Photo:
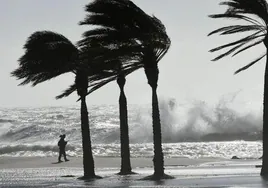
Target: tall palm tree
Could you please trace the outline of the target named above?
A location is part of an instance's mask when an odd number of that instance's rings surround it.
[[[110,50],[112,51],[103,53],[101,57],[95,59],[96,62],[102,63],[102,67],[103,65],[107,71],[105,72],[94,73],[94,76],[90,77],[89,83],[90,82],[88,94],[90,94],[101,87],[111,82],[116,80],[118,85],[120,89],[119,106],[120,122],[120,130],[121,152],[121,171],[117,174],[121,175],[136,174],[132,170],[130,160],[130,155],[128,131],[127,105],[127,102],[124,90],[126,80],[126,76],[131,73],[142,67],[143,66],[133,59],[130,63],[122,63],[126,57],[119,57],[119,54],[116,53],[115,50]],[[57,98],[65,97],[71,94],[76,87],[72,86],[61,95]],[[88,52],[87,50],[83,50],[81,54],[87,54]],[[127,57],[127,60],[129,60],[133,57]],[[129,54],[134,55],[134,52]],[[87,56],[83,55],[81,56]]]
[[[170,40],[167,35],[163,24],[156,17],[152,17],[148,15],[133,3],[129,0],[112,0],[108,1],[96,0],[86,6],[86,11],[89,13],[81,24],[82,25],[93,25],[98,26],[94,29],[92,29],[84,33],[83,38],[79,43],[81,47],[86,47],[93,42],[98,42],[105,46],[109,46],[116,49],[117,55],[123,54],[131,58],[131,55],[126,55],[127,54],[135,52],[136,61],[136,65],[141,65],[145,68],[145,72],[150,86],[152,87],[153,93],[152,104],[153,102],[153,119],[154,141],[154,149],[155,153],[154,160],[154,167],[155,173],[151,178],[155,179],[168,178],[164,173],[164,165],[161,141],[161,128],[158,103],[157,95],[156,91],[157,87],[158,75],[159,72],[157,64],[166,53],[170,45]],[[122,126],[127,127],[126,123],[121,123],[121,136],[125,134],[127,135],[125,138],[128,139],[128,135],[129,134],[122,129]],[[121,154],[123,166],[124,157],[128,157],[130,156]],[[129,143],[121,137],[121,143]],[[126,121],[126,112],[122,116]],[[124,64],[129,61],[126,60],[122,63]],[[128,166],[127,169],[131,169]],[[129,150],[125,152],[126,154]],[[122,165],[121,172],[123,167]]]
[[[94,161],[92,153],[90,133],[88,117],[88,112],[86,102],[86,98],[88,87],[88,75],[87,66],[82,63],[79,58],[81,52],[74,44],[61,34],[49,31],[39,31],[32,34],[28,39],[25,45],[24,44],[25,53],[19,60],[19,67],[10,74],[16,78],[24,80],[19,85],[23,85],[31,83],[33,87],[38,84],[49,80],[65,73],[71,72],[75,74],[75,81],[72,92],[76,90],[78,95],[81,99],[81,125],[82,137],[83,157],[84,177],[85,179],[98,178],[95,174],[94,165]]]
[[[81,50],[80,55],[80,61],[86,62],[93,57],[88,57],[89,54],[94,54],[94,59],[90,66],[95,70],[94,74],[89,74],[91,75],[89,81],[90,82],[89,89],[87,95],[93,92],[103,86],[111,82],[116,80],[118,85],[120,89],[119,106],[120,112],[120,129],[121,151],[121,169],[119,173],[120,175],[135,174],[132,170],[130,160],[129,138],[128,129],[127,106],[127,102],[124,90],[127,75],[143,67],[141,63],[138,60],[137,52],[132,50],[133,48],[130,49],[125,47],[124,45],[120,47],[120,51],[117,47],[103,44],[102,40],[96,35],[89,40],[82,40],[78,42]],[[75,89],[75,85],[71,85],[66,91],[56,98],[68,97]],[[129,53],[122,54],[122,49]],[[98,51],[94,51],[95,48]]]
[[[164,25],[156,17],[152,17],[153,23],[154,23],[152,28],[154,28],[152,38],[149,40],[145,39],[143,42],[144,46],[143,55],[143,60],[145,73],[149,84],[152,90],[152,111],[153,127],[153,131],[154,153],[155,153],[153,161],[154,163],[154,174],[148,178],[157,179],[169,179],[173,177],[164,174],[164,158],[162,148],[161,124],[160,117],[160,113],[159,109],[157,92],[159,72],[158,64],[167,52],[170,46],[171,42],[166,32]]]
[[[267,55],[268,45],[267,29],[268,21],[268,5],[266,0],[225,0],[220,3],[220,5],[227,5],[228,7],[227,11],[221,14],[210,15],[211,18],[220,18],[235,19],[241,21],[241,24],[237,25],[232,25],[220,28],[208,34],[211,35],[217,33],[221,35],[225,35],[250,32],[247,36],[235,41],[218,47],[210,50],[210,52],[221,51],[219,50],[228,49],[226,51],[212,60],[215,61],[232,54],[234,56],[243,52],[250,48],[262,43],[266,46],[266,51],[260,56],[245,66],[237,70],[235,73],[236,74],[247,69],[258,62]],[[264,90],[263,113],[263,157],[261,173],[262,176],[268,176],[268,136],[267,138],[268,130],[268,66],[267,64],[268,60],[266,56],[266,63],[264,82]]]
[[[97,0],[92,2],[87,5],[85,10],[92,15],[86,15],[86,18],[79,24],[84,25],[94,25],[103,26],[102,21],[105,21],[105,26],[96,28],[88,31],[83,34],[83,39],[79,42],[79,46],[84,49],[89,49],[86,47],[93,43],[98,43],[103,45],[112,47],[114,55],[121,56],[121,53],[116,53],[120,49],[124,49],[126,42],[127,44],[133,39],[129,39],[129,37],[125,37],[121,31],[117,29],[113,29],[113,27],[118,27],[114,25],[110,27],[106,15],[101,15],[104,10],[109,12],[110,15],[116,13],[114,9],[118,9],[121,5],[123,11],[117,12],[119,16],[123,17],[127,16],[126,12],[123,12],[125,7],[125,1],[105,1]],[[124,62],[120,61],[114,70],[117,70],[117,83],[120,89],[119,105],[120,123],[120,132],[121,154],[121,168],[119,174],[124,175],[133,174],[131,165],[130,156],[129,138],[128,123],[127,100],[124,90],[125,82],[125,74],[122,73],[122,66],[126,66],[125,65],[127,61]],[[132,64],[131,66],[136,70],[142,67],[141,64]],[[124,23],[116,23],[118,26]],[[129,49],[128,52],[132,52]],[[130,55],[128,59],[132,57]],[[83,51],[86,52],[86,50]]]

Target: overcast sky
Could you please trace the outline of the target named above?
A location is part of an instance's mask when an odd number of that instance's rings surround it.
[[[264,60],[248,70],[237,75],[233,75],[234,71],[259,55],[266,49],[261,45],[255,49],[240,55],[236,58],[228,58],[215,62],[209,61],[216,55],[208,52],[212,48],[237,38],[216,36],[206,37],[209,32],[221,26],[226,25],[232,21],[217,20],[208,18],[208,14],[224,12],[225,8],[218,5],[219,0],[189,0],[185,1],[177,0],[133,0],[136,4],[149,14],[153,14],[161,20],[165,25],[172,42],[171,48],[159,64],[160,72],[158,93],[161,98],[175,98],[179,104],[195,100],[201,100],[214,105],[224,96],[229,96],[239,92],[235,104],[249,107],[253,109],[260,109],[262,102],[263,90]],[[17,86],[20,82],[10,76],[10,72],[19,66],[17,60],[24,52],[22,48],[28,36],[37,30],[48,30],[55,31],[64,35],[75,43],[81,38],[81,34],[89,28],[76,24],[85,17],[84,7],[90,0],[47,0],[43,1],[29,0],[17,1],[1,0],[0,13],[0,21],[1,25],[0,34],[0,84],[1,88],[0,97],[0,107],[46,106],[77,105],[76,101],[77,97],[76,93],[65,99],[55,100],[56,96],[69,85],[73,83],[74,78],[73,74],[68,74],[34,87],[28,86]],[[126,92],[129,104],[148,104],[151,100],[151,91],[147,83],[143,68],[127,77]],[[117,104],[119,95],[119,88],[114,82],[98,90],[87,98],[88,105],[95,104]]]

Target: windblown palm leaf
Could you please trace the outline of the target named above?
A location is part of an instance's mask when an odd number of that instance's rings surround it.
[[[99,81],[95,83],[90,85],[90,91],[89,89],[88,94],[92,93],[93,92],[99,88],[103,86],[112,81],[116,80],[118,76],[118,72],[113,75],[112,75],[108,78],[104,80],[97,80]],[[139,64],[136,66],[132,66],[127,68],[125,67],[123,68],[125,76],[126,76],[137,70],[138,68],[142,68],[142,66],[143,65]]]
[[[64,36],[54,32],[48,31],[34,32],[28,39],[24,47],[26,51],[24,55],[19,59],[19,67],[11,73],[11,75],[23,80],[20,85],[24,85],[32,82],[33,86],[42,82],[46,81],[64,73],[69,72],[75,69],[75,65],[77,57],[79,52],[75,45],[74,45],[66,38]]]
[[[266,0],[227,0],[220,3],[220,5],[227,5],[228,7],[227,11],[222,14],[218,14],[210,15],[211,18],[220,18],[235,19],[243,21],[247,24],[243,25],[234,25],[223,27],[213,31],[207,35],[210,35],[208,36],[218,33],[221,35],[235,34],[237,33],[252,32],[247,36],[243,38],[231,43],[225,44],[211,50],[209,51],[211,52],[219,51],[225,49],[228,50],[219,55],[212,60],[214,61],[218,60],[226,56],[230,55],[234,56],[263,42],[267,33],[268,15],[268,6]],[[244,70],[245,70],[253,65],[266,56],[262,54],[260,57],[254,60],[247,65],[235,72],[235,74]]]
[[[85,10],[92,14],[88,14],[84,20],[80,24],[84,25],[85,24],[89,25],[87,24],[93,25],[102,26],[106,28],[110,28],[116,30],[127,29],[130,31],[135,32],[135,28],[139,29],[143,28],[144,29],[148,28],[146,24],[148,23],[148,20],[143,16],[147,14],[132,2],[133,1],[127,0],[108,0],[110,1],[104,0],[96,0],[87,5]],[[137,25],[134,27],[132,26]]]
[[[79,46],[81,47],[85,45],[87,46],[93,40],[98,40],[98,44],[99,43],[103,42],[107,44],[111,44],[111,43],[119,45],[124,43],[128,44],[136,40],[148,40],[149,37],[151,40],[153,35],[159,36],[162,33],[156,33],[156,24],[153,22],[160,22],[156,17],[150,17],[142,10],[132,2],[129,0],[112,0],[106,1],[100,0],[96,0],[86,6],[86,11],[89,13],[83,21],[79,23],[82,25],[95,25],[99,28],[89,31],[85,32],[83,35],[83,40],[79,41]]]
[[[116,80],[119,73],[119,71],[123,72],[126,77],[129,73],[130,74],[138,69],[143,67],[144,66],[140,62],[139,56],[136,54],[141,51],[140,50],[140,46],[136,46],[136,47],[116,50],[112,49],[108,51],[103,51],[102,56],[100,53],[94,60],[92,64],[91,62],[91,69],[87,69],[90,71],[91,70],[96,70],[90,73],[88,79],[89,83],[89,87],[90,89],[87,94],[89,94],[93,92],[103,86],[111,82]],[[75,85],[76,84],[73,84],[66,90],[60,95],[55,98],[59,99],[68,96],[76,90]],[[127,55],[123,55],[121,54],[124,49]],[[119,69],[118,71],[118,66],[120,66],[120,71]]]
[[[17,78],[23,80],[19,85],[24,85],[30,83],[34,86],[40,83],[51,79],[67,72],[72,72],[76,74],[80,69],[87,70],[89,83],[97,82],[101,82],[102,79],[110,79],[110,74],[108,71],[112,69],[115,65],[111,65],[106,63],[103,58],[103,54],[113,54],[113,58],[116,58],[116,51],[96,45],[91,45],[90,48],[86,49],[87,54],[80,50],[65,37],[63,35],[50,31],[39,31],[34,33],[29,37],[24,46],[25,53],[19,60],[19,68],[15,69],[11,74]],[[75,84],[73,84],[60,95],[56,97],[57,99],[68,96],[77,89]]]

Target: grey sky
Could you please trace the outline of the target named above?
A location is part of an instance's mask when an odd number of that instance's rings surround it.
[[[207,37],[208,33],[214,29],[232,22],[230,21],[208,19],[208,14],[224,12],[225,8],[218,5],[219,0],[189,0],[185,1],[179,0],[134,0],[135,3],[148,13],[157,16],[165,25],[172,42],[171,48],[159,65],[160,72],[158,93],[160,97],[169,98],[176,98],[180,104],[194,100],[203,100],[210,104],[216,104],[222,96],[240,91],[237,100],[237,105],[245,105],[258,111],[262,104],[264,60],[247,71],[235,76],[233,75],[234,71],[265,51],[263,46],[242,54],[236,58],[229,58],[216,62],[209,61],[217,54],[211,54],[207,50],[239,37],[223,37],[217,36]],[[1,38],[0,47],[1,54],[0,71],[0,84],[1,88],[0,107],[31,106],[43,106],[76,105],[76,93],[69,97],[61,100],[55,100],[55,96],[73,82],[74,76],[70,74],[65,75],[33,88],[29,86],[16,86],[20,83],[9,75],[18,65],[17,59],[23,54],[23,45],[30,34],[38,30],[51,30],[62,34],[74,42],[80,39],[81,35],[89,27],[78,26],[78,22],[84,18],[85,14],[83,7],[90,1],[84,0],[75,1],[71,0],[47,0],[43,1],[29,0],[18,1],[12,0],[1,0],[0,13],[0,21],[1,25],[0,34]],[[126,91],[128,103],[137,104],[151,103],[151,92],[142,69],[127,77]],[[87,97],[88,104],[117,104],[120,90],[114,82]]]

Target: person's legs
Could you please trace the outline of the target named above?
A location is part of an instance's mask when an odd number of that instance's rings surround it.
[[[62,152],[60,149],[59,153],[58,162],[63,162],[61,160]]]
[[[66,158],[66,153],[67,152],[63,151],[64,160],[66,161],[70,161]]]

